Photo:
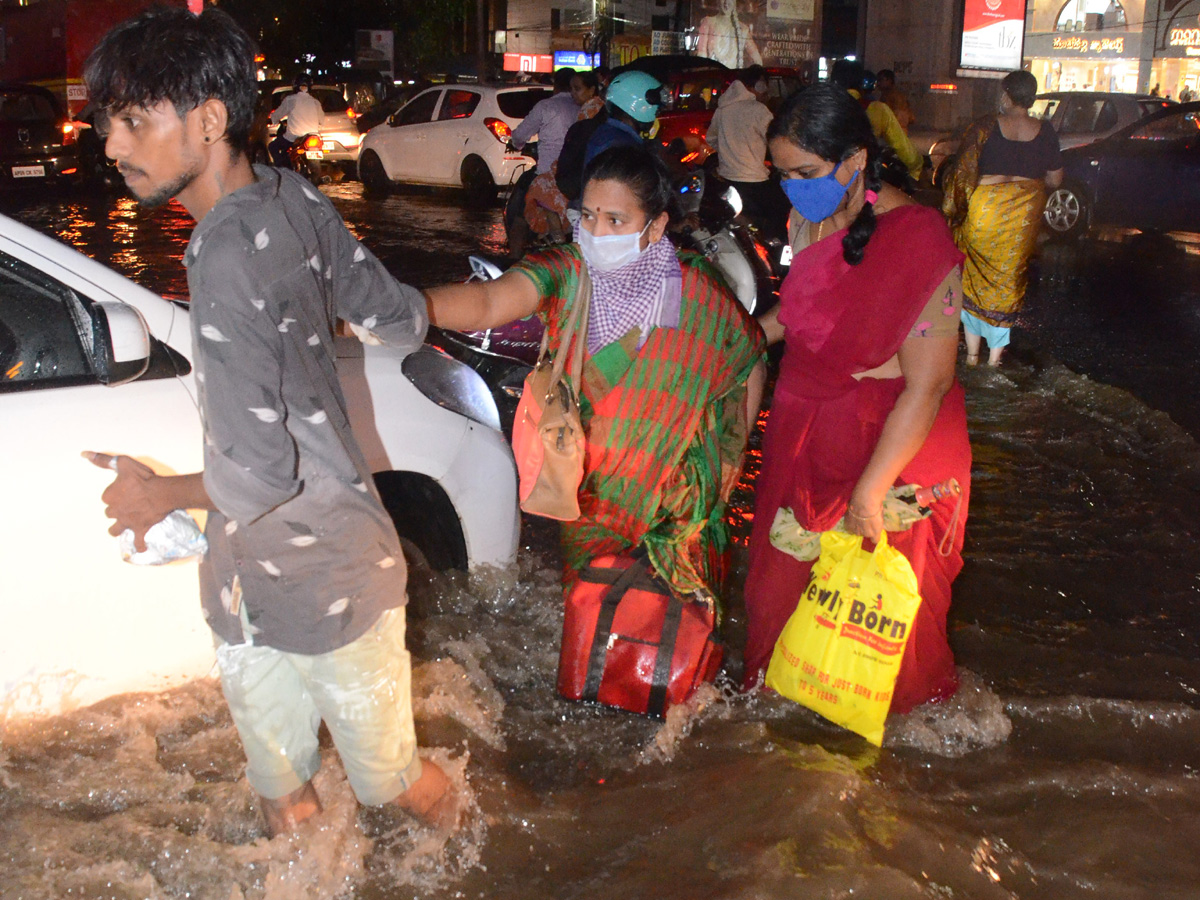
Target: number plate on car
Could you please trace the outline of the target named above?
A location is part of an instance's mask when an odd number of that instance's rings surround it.
[[[22,178],[45,177],[45,169],[43,165],[30,165],[28,166],[16,166],[12,167],[12,176],[15,178]]]
[[[304,152],[307,159],[315,159],[319,160],[323,158],[323,152],[320,150],[308,150]]]

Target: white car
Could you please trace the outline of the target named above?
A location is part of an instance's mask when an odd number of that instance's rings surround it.
[[[507,149],[512,130],[522,121],[536,103],[552,95],[549,88],[541,86],[488,86],[469,84],[454,84],[432,87],[416,95],[383,123],[371,129],[363,138],[359,158],[359,177],[368,193],[384,194],[396,183],[457,187],[464,188],[473,202],[484,203],[494,198],[498,186],[510,186],[535,160],[519,152]]]
[[[210,672],[214,657],[211,635],[200,610],[196,561],[153,567],[123,562],[100,496],[113,475],[80,458],[81,450],[133,454],[163,474],[195,472],[202,467],[201,429],[191,365],[191,334],[187,306],[169,302],[57,241],[0,215],[0,465],[6,485],[0,528],[0,727],[9,715],[44,715],[69,710],[117,693],[165,689]],[[507,566],[515,559],[519,528],[515,465],[488,388],[473,371],[430,347],[408,354],[339,337],[338,367],[355,431],[397,528],[436,567]]]
[[[321,102],[325,118],[320,130],[324,159],[346,167],[349,174],[353,174],[359,156],[362,136],[355,122],[356,116],[351,102],[347,100],[342,88],[333,85],[315,84],[310,89],[310,94]],[[270,112],[274,112],[288,95],[295,93],[292,86],[282,86],[274,89],[271,95]],[[278,131],[278,125],[268,125],[268,138],[274,138]]]

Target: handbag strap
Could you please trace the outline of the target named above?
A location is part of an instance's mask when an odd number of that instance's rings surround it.
[[[595,631],[593,637],[587,673],[582,699],[596,701],[599,689],[603,676],[608,648],[617,607],[627,591],[637,582],[642,573],[645,562],[645,558],[635,554],[634,561],[621,575],[606,592],[600,607]]]
[[[678,633],[682,620],[683,604],[671,595],[665,612],[660,641],[656,658],[646,713],[659,717],[664,716],[666,710],[667,690],[670,680],[674,651]]]
[[[682,621],[683,605],[665,583],[650,571],[648,557],[643,548],[634,553],[634,562],[620,574],[605,593],[599,612],[592,643],[582,699],[596,702],[603,678],[617,608],[629,589],[640,587],[660,590],[665,596],[667,604],[652,676],[646,713],[660,718],[665,714],[667,694],[677,636]]]
[[[578,395],[582,379],[583,351],[587,335],[592,284],[586,262],[581,262],[580,272],[567,321],[560,337],[560,342],[564,352],[555,353],[549,386],[551,392],[562,378],[565,370],[572,390]],[[539,365],[549,351],[549,328],[543,334],[538,360]],[[575,340],[568,369],[566,348],[570,347],[573,336]]]

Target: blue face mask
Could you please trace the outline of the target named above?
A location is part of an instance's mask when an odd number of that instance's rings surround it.
[[[809,222],[820,222],[832,215],[837,209],[848,189],[859,173],[855,172],[849,183],[843,185],[835,177],[840,165],[827,175],[819,178],[786,178],[781,183],[782,187],[793,207]]]

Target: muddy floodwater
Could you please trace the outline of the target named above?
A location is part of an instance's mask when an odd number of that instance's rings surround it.
[[[9,723],[0,740],[0,898],[363,898],[367,900],[658,898],[1043,898],[1047,900],[1191,900],[1200,895],[1200,460],[1195,361],[1200,345],[1200,264],[1180,252],[1088,244],[1045,251],[1012,359],[1001,369],[963,369],[975,462],[964,567],[949,620],[963,687],[952,700],[890,721],[880,750],[782,699],[737,694],[725,679],[659,722],[557,699],[555,681],[561,609],[555,527],[527,519],[518,564],[510,571],[438,574],[415,562],[409,591],[415,706],[420,742],[452,774],[467,812],[465,827],[451,835],[424,828],[398,812],[357,809],[331,745],[316,783],[327,810],[293,837],[268,840],[244,776],[241,749],[215,680],[163,694],[127,696],[38,723]],[[502,252],[500,211],[463,212],[449,196],[407,194],[369,203],[349,184],[327,189],[354,229],[400,277],[423,286],[465,276],[467,252]],[[186,293],[180,258],[191,223],[176,209],[147,217],[128,202],[29,199],[4,211],[62,238],[161,292]],[[753,452],[731,516],[739,541],[730,605],[728,672],[737,676],[743,618],[739,593],[757,461]]]

